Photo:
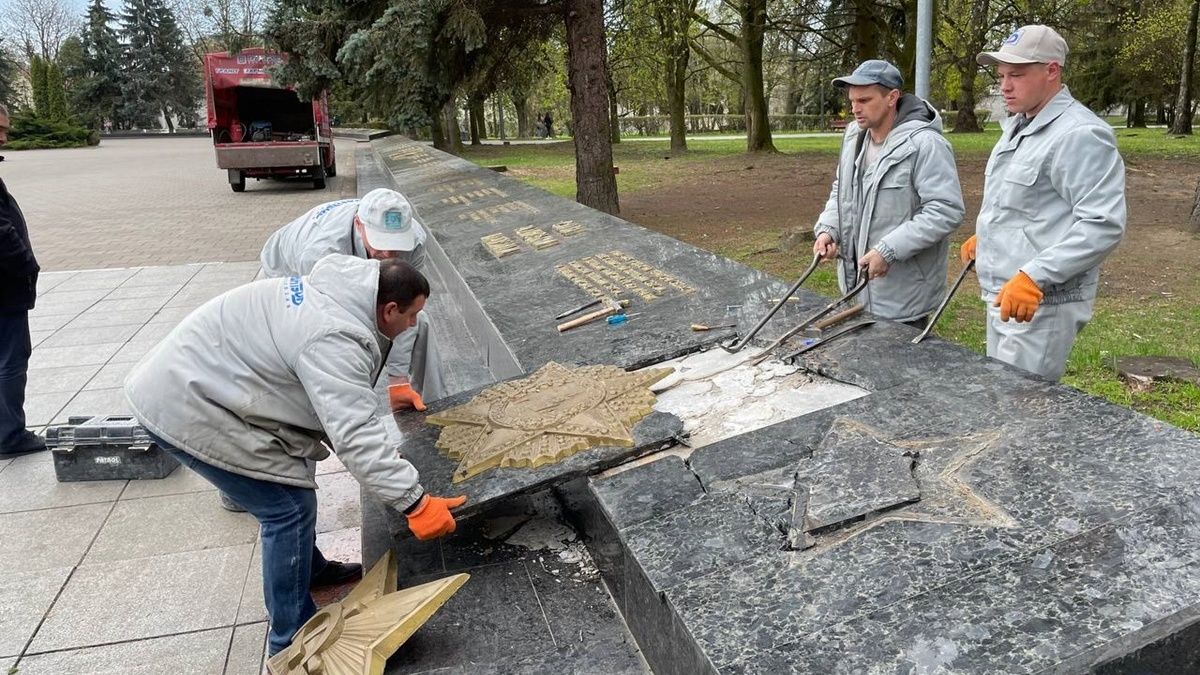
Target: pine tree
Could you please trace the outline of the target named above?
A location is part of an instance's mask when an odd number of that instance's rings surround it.
[[[46,67],[47,111],[46,116],[51,120],[58,122],[69,122],[69,115],[66,97],[65,85],[61,68],[55,63],[49,62]]]
[[[122,13],[120,35],[125,45],[125,61],[123,103],[120,114],[132,126],[147,127],[155,124],[161,113],[166,119],[169,129],[173,130],[172,115],[189,115],[199,96],[199,80],[196,63],[186,48],[181,32],[171,10],[160,0],[128,0]]]
[[[48,65],[45,59],[35,54],[30,57],[30,80],[35,114],[40,117],[48,117],[50,108],[48,82]]]
[[[65,75],[75,83],[71,102],[73,108],[85,124],[93,128],[101,128],[107,120],[115,126],[121,126],[118,111],[122,102],[122,49],[116,31],[111,27],[116,18],[105,6],[102,0],[92,0],[87,13],[86,24],[80,36],[83,53],[79,72],[66,71]]]

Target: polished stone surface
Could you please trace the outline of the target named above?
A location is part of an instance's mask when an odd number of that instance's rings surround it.
[[[1197,623],[1200,438],[933,338],[913,346],[914,328],[883,321],[803,355],[796,362],[810,372],[864,389],[868,395],[688,451],[678,447],[646,463],[599,472],[630,457],[586,458],[555,478],[497,473],[486,489],[458,484],[473,495],[467,523],[494,518],[513,495],[529,495],[552,486],[580,527],[614,603],[656,673],[767,672],[1076,672],[1107,664],[1105,672],[1138,672],[1137,653],[1183,654],[1170,640]],[[432,231],[464,319],[482,353],[477,364],[501,381],[551,362],[648,366],[709,345],[720,336],[686,330],[691,322],[753,324],[786,287],[760,273],[400,138],[373,142],[380,170],[415,202]],[[552,315],[590,299],[582,286],[628,282],[628,264],[585,275],[588,259],[617,249],[680,282],[649,302],[629,290],[637,317],[620,327],[599,323],[558,335]],[[490,561],[500,589],[522,559],[510,546],[409,542],[386,514],[364,502],[364,554],[389,546],[412,554],[401,570],[413,576]],[[433,436],[416,414],[400,415],[406,450],[436,492],[447,490],[451,463],[432,452]],[[829,302],[803,290],[760,335],[763,344]],[[642,432],[648,453],[674,443],[679,428],[663,425]],[[497,260],[480,238],[503,233],[519,250]],[[528,225],[543,230],[559,243],[538,250],[515,232]],[[568,219],[584,226],[577,236],[560,236],[551,226]],[[429,662],[452,673],[478,658],[465,653],[455,662]],[[524,626],[524,604],[512,611],[513,626]],[[584,673],[592,662],[582,655],[571,663]],[[799,338],[776,353],[795,350]]]

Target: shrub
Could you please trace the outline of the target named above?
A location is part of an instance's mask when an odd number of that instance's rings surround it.
[[[27,113],[15,115],[12,120],[9,142],[5,149],[16,150],[81,147],[98,143],[98,138],[91,142],[92,130],[64,121],[56,121]]]

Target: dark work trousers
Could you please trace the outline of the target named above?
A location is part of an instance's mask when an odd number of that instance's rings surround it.
[[[28,364],[32,349],[27,311],[0,312],[0,447],[7,447],[20,441],[26,426],[24,406]]]

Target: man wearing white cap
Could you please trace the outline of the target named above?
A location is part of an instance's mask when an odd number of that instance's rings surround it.
[[[306,276],[320,258],[335,253],[374,259],[400,258],[419,270],[424,269],[426,231],[417,218],[413,207],[403,195],[390,189],[381,188],[370,191],[362,199],[346,199],[319,205],[277,231],[267,240],[260,257],[264,272],[269,277]],[[394,382],[388,389],[392,410],[408,408],[425,409],[423,398],[437,399],[445,395],[440,360],[430,321],[422,311],[415,330],[407,331],[397,339],[388,363],[388,375]]]
[[[1068,51],[1064,38],[1048,26],[1032,25],[1015,30],[996,51],[978,54],[979,65],[996,67],[1000,89],[1011,116],[1003,123],[1003,132],[988,162],[982,203],[974,235],[964,243],[961,253],[964,262],[974,258],[987,310],[987,355],[1056,381],[1062,377],[1075,338],[1091,318],[1098,285],[1099,265],[1118,246],[1125,229],[1124,167],[1110,126],[1073,98],[1061,79]]]

